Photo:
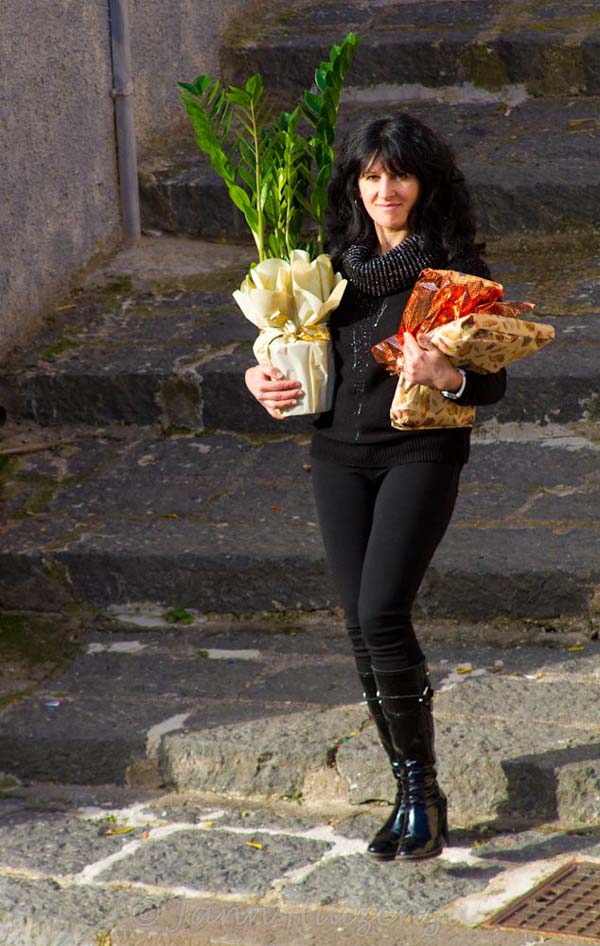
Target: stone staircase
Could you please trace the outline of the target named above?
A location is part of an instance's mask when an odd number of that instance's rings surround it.
[[[600,134],[600,96],[557,96],[541,99],[524,98],[513,107],[498,92],[488,93],[489,102],[481,102],[481,93],[474,88],[463,93],[466,100],[454,103],[449,95],[440,94],[439,101],[396,97],[394,86],[381,89],[350,89],[340,113],[339,128],[341,133],[369,114],[385,114],[398,104],[441,132],[453,146],[477,202],[480,224],[485,233],[504,233],[526,229],[566,227],[570,228],[597,223],[600,218],[600,194],[593,143]],[[143,208],[149,226],[211,239],[243,237],[245,222],[231,204],[223,186],[212,174],[192,142],[141,170]]]
[[[253,71],[261,71],[267,86],[294,94],[314,68],[315,54],[323,54],[350,29],[364,38],[353,69],[353,82],[360,86],[419,84],[431,92],[469,83],[481,89],[496,89],[521,84],[530,95],[580,94],[591,95],[600,93],[598,10],[592,0],[574,0],[566,9],[562,4],[525,0],[518,4],[505,0],[436,0],[432,2],[381,0],[352,0],[342,6],[334,0],[303,0],[284,10],[279,3],[255,1],[231,24],[222,50],[221,67],[226,80],[239,83]]]
[[[340,630],[337,598],[327,575],[309,485],[309,418],[294,418],[277,424],[247,395],[242,374],[251,361],[254,329],[235,308],[231,295],[253,257],[241,224],[189,139],[144,167],[142,177],[146,236],[81,287],[75,287],[44,327],[0,369],[0,404],[9,415],[0,450],[5,515],[0,553],[0,610],[52,617],[58,636],[64,615],[105,628],[104,617],[119,614],[130,629],[144,615],[186,609],[199,627],[210,615],[254,615],[264,636],[278,627],[296,628],[315,611],[324,627]],[[461,635],[466,622],[510,622],[524,636],[531,625],[544,636],[575,630],[581,642],[596,636],[600,611],[600,188],[597,186],[597,101],[600,99],[594,3],[298,3],[284,16],[275,4],[260,4],[249,36],[234,25],[222,55],[227,81],[240,81],[258,67],[277,88],[281,103],[309,83],[312,69],[333,41],[352,28],[365,35],[341,115],[341,125],[397,101],[439,128],[454,144],[477,198],[493,276],[505,285],[505,297],[536,301],[536,314],[556,325],[557,341],[536,356],[512,367],[506,399],[480,413],[456,515],[419,595],[419,619],[451,621],[440,634],[452,639]],[[14,705],[10,724],[18,735],[0,752],[0,766],[70,779],[86,757],[86,777],[124,779],[131,757],[145,752],[146,726],[157,727],[174,703],[169,694],[156,703],[166,660],[121,674],[119,687],[132,675],[148,695],[147,718],[138,719],[139,693],[118,710],[116,694],[92,685],[83,654],[65,687],[70,710],[60,726],[51,707]],[[179,788],[199,783],[180,761],[209,751],[176,743],[164,749],[161,774]],[[93,739],[96,715],[114,698],[110,735],[100,744]],[[499,779],[512,739],[510,720],[502,722],[495,779]],[[189,714],[197,696],[184,687],[175,704]],[[225,732],[225,765],[235,757],[236,736]],[[87,690],[85,725],[76,729],[80,695]],[[327,684],[313,703],[338,705]],[[580,734],[582,767],[588,764],[588,731]],[[535,754],[536,732],[530,732],[520,751]],[[172,692],[182,667],[174,644]],[[120,743],[117,728],[129,713],[128,738]],[[248,719],[245,706],[231,711],[231,724]],[[540,745],[549,753],[553,736],[545,729]],[[333,714],[331,746],[343,724]],[[585,817],[593,819],[591,787]],[[221,719],[222,706],[203,708]],[[204,729],[206,713],[191,728]]]
[[[238,314],[230,296],[252,257],[252,246],[237,242],[244,229],[218,180],[188,137],[141,171],[146,232],[177,233],[161,267],[155,246],[168,238],[147,236],[132,267],[120,256],[109,279],[73,293],[40,333],[1,370],[0,400],[13,424],[31,423],[46,433],[76,427],[75,442],[61,451],[7,460],[8,520],[2,552],[1,604],[70,600],[103,608],[142,601],[166,607],[177,603],[203,611],[331,608],[337,600],[326,578],[306,471],[310,418],[294,418],[278,425],[248,396],[242,381],[255,329]],[[279,4],[259,3],[231,26],[222,51],[223,81],[239,83],[259,68],[282,106],[310,83],[313,66],[349,28],[363,36],[339,114],[342,131],[361,117],[400,104],[426,119],[452,142],[474,190],[494,277],[505,284],[505,296],[535,300],[538,314],[556,326],[557,341],[537,356],[512,366],[508,395],[497,407],[479,411],[478,443],[463,480],[463,495],[452,527],[419,598],[424,612],[458,618],[589,616],[596,606],[599,575],[597,466],[600,405],[600,291],[598,285],[600,194],[597,173],[600,18],[588,0],[570,4],[568,18],[561,5],[480,0],[398,3],[358,0],[350,4],[304,2],[283,13]],[[223,245],[198,243],[196,268],[193,245],[183,236],[229,240],[232,251],[214,267]],[[144,254],[153,254],[152,278],[131,279]],[[175,279],[169,259],[178,265],[178,249],[189,263],[186,274]]]
[[[283,11],[280,4],[259,2],[231,25],[221,56],[224,83],[241,84],[254,72],[260,71],[272,96],[282,108],[295,104],[312,80],[314,67],[350,28],[364,38],[351,67],[339,117],[340,132],[349,129],[358,118],[387,112],[391,108],[406,108],[439,130],[454,147],[477,200],[481,229],[488,234],[595,223],[600,219],[600,196],[594,144],[599,132],[600,62],[600,16],[593,2],[583,0],[567,5],[507,0],[475,0],[396,3],[358,0],[345,4],[304,0]],[[147,225],[213,239],[245,234],[244,223],[190,140],[143,167],[140,178]]]
[[[5,524],[1,554],[0,603],[4,609],[55,610],[58,603],[84,604],[103,609],[142,602],[156,606],[193,608],[201,612],[311,611],[335,608],[336,596],[326,575],[309,482],[309,417],[276,423],[247,395],[242,374],[251,361],[252,326],[236,311],[229,294],[211,289],[135,288],[125,279],[109,280],[107,284],[74,294],[37,338],[4,367],[0,381],[0,399],[11,417],[11,444],[25,453],[4,457]],[[481,410],[471,461],[465,470],[457,514],[420,594],[424,615],[477,620],[593,615],[600,570],[598,554],[598,412],[600,323],[592,283],[586,278],[590,260],[568,260],[565,242],[561,278],[571,309],[532,273],[525,274],[518,260],[492,260],[510,295],[535,298],[557,329],[557,341],[538,355],[512,367],[508,395],[498,408]],[[239,280],[248,254],[231,248],[238,265],[222,270],[216,280]],[[200,255],[200,243],[170,239],[172,259],[186,249]],[[166,237],[145,240],[168,262]],[[27,451],[39,439],[58,444],[52,450]],[[548,255],[560,245],[537,235]],[[209,265],[211,246],[203,247]]]

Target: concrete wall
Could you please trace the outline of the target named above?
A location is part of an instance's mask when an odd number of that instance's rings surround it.
[[[248,4],[249,0],[130,0],[131,42],[135,76],[135,102],[138,149],[141,157],[162,146],[167,138],[174,133],[191,136],[191,124],[180,102],[176,86],[176,81],[190,81],[201,73],[219,75],[219,54],[220,36],[230,17]]]
[[[0,257],[0,355],[6,352],[49,312],[91,263],[112,253],[122,242],[113,112],[108,0],[3,0],[0,36]],[[134,72],[136,124],[139,152],[143,155],[175,133],[187,132],[187,121],[180,106],[175,82],[204,72],[217,73],[219,36],[230,15],[244,6],[244,0],[129,0]]]
[[[4,0],[0,36],[0,137],[3,142],[0,179],[0,350],[4,349],[68,288],[72,278],[96,252],[106,251],[119,240],[120,230],[111,96],[111,64],[105,5],[77,0]]]

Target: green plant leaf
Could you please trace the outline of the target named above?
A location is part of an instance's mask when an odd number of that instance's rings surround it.
[[[318,89],[323,92],[327,88],[328,80],[328,71],[325,67],[321,67],[315,70],[315,83]]]
[[[263,82],[260,74],[255,74],[248,79],[245,85],[245,90],[253,101],[262,96],[263,90]]]
[[[305,93],[300,104],[290,112],[284,112],[274,121],[265,96],[262,77],[258,73],[249,77],[242,88],[234,86],[223,89],[218,81],[206,75],[200,75],[191,83],[177,83],[182,102],[192,122],[198,144],[226,185],[232,202],[243,214],[256,242],[259,260],[263,260],[267,252],[287,259],[294,248],[307,248],[311,252],[321,252],[323,244],[323,225],[327,196],[327,187],[333,164],[333,147],[338,106],[344,79],[359,40],[350,32],[340,44],[333,44],[328,57],[315,71],[315,89]],[[301,235],[307,214],[317,226],[317,234]],[[301,118],[312,130],[310,137],[299,130]]]
[[[163,616],[166,621],[170,623],[192,624],[194,620],[194,614],[182,608],[174,608],[169,611],[164,613]]]
[[[213,83],[213,81],[210,76],[204,74],[197,77],[195,81],[195,89],[196,93],[202,96],[208,91]],[[219,83],[214,83],[218,87]]]
[[[316,115],[320,115],[323,103],[323,100],[321,96],[312,93],[307,90],[304,94],[304,100],[309,109]]]

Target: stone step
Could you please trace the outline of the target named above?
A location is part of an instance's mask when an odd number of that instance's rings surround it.
[[[589,689],[582,687],[583,679],[562,679],[546,666],[524,676],[496,676],[498,668],[472,665],[478,675],[461,681],[460,668],[447,674],[433,661],[439,774],[448,796],[455,824],[494,822],[515,827],[539,819],[595,823],[597,815],[596,779],[600,773],[600,759],[595,735],[584,722],[573,726],[573,719],[588,720],[600,695],[592,661],[588,662]],[[207,731],[190,716],[185,725],[188,732],[166,734],[158,753],[165,782],[181,791],[219,791],[245,797],[268,796],[312,799],[329,795],[355,805],[376,799],[393,800],[396,788],[364,706],[345,705],[333,708],[313,707],[304,711],[227,724]],[[340,680],[339,668],[321,667],[321,691],[329,697],[334,687],[324,681]],[[548,722],[548,707],[559,705],[569,708],[561,718]],[[296,687],[303,678],[299,671]]]
[[[337,596],[326,569],[310,483],[307,437],[262,438],[220,433],[159,438],[151,428],[72,432],[73,440],[50,450],[4,460],[5,517],[0,564],[0,609],[47,612],[80,605],[103,609],[147,601],[164,608],[193,608],[202,613],[323,610],[337,607]],[[420,615],[473,620],[539,618],[573,615],[592,621],[598,604],[600,518],[597,428],[493,424],[479,428],[463,480],[454,520],[433,561],[418,598]]]
[[[469,83],[487,91],[520,83],[531,95],[574,94],[600,94],[600,77],[598,49],[600,42],[600,19],[596,6],[588,0],[578,0],[568,5],[527,2],[516,4],[510,0],[447,0],[395,3],[384,0],[353,0],[344,4],[331,0],[316,4],[310,0],[302,0],[289,9],[257,2],[250,13],[246,9],[230,25],[221,53],[221,66],[226,83],[241,84],[254,72],[262,73],[266,87],[294,94],[310,86],[316,65],[328,54],[330,46],[352,30],[363,38],[347,78],[351,84],[366,87],[382,84],[416,83],[432,89]]]
[[[241,263],[219,273],[219,288],[135,288],[123,281],[102,289],[91,287],[75,295],[53,315],[34,340],[0,369],[0,404],[13,422],[33,421],[43,426],[132,424],[139,425],[161,424],[164,429],[221,430],[266,434],[311,432],[310,417],[292,417],[282,423],[275,422],[248,394],[244,384],[244,370],[255,362],[251,347],[257,329],[241,315],[229,293],[240,283],[248,262],[247,250],[239,249]],[[491,242],[489,257],[494,276],[505,285],[505,297],[536,301],[536,314],[555,325],[557,339],[534,357],[511,365],[508,394],[499,405],[479,411],[481,420],[493,416],[502,421],[576,421],[597,415],[600,384],[600,297],[598,283],[591,277],[600,255],[595,234],[583,231],[548,240]],[[160,248],[162,239],[179,244],[177,237],[145,241]],[[212,253],[211,244],[197,243],[206,257]]]
[[[404,108],[440,132],[451,144],[474,195],[481,232],[487,235],[539,228],[554,229],[558,219],[572,226],[595,224],[600,220],[600,186],[596,172],[600,97],[568,96],[524,100],[513,109],[501,100],[481,101],[477,99],[457,104],[443,100],[417,100],[393,86],[386,90],[348,90],[340,108],[339,131],[341,135],[364,117],[385,114],[396,107]],[[145,228],[184,233],[211,239],[240,239],[247,235],[246,224],[229,199],[224,186],[194,144],[184,144],[142,166],[140,180],[143,219]]]
[[[261,801],[291,799],[328,810],[394,799],[394,782],[366,710],[345,636],[327,623],[296,636],[267,629],[250,633],[212,632],[204,627],[89,631],[80,636],[79,653],[59,676],[10,706],[0,719],[0,769],[28,781],[172,788],[181,793],[182,806],[190,791]],[[506,648],[475,642],[468,627],[463,640],[432,641],[426,624],[421,632],[436,692],[435,707],[440,778],[449,798],[452,826],[492,823],[496,829],[559,821],[571,825],[594,824],[597,814],[596,784],[600,765],[595,734],[589,724],[598,700],[597,641],[578,648],[536,646],[513,635]]]

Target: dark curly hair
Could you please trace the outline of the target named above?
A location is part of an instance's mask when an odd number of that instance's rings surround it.
[[[329,233],[328,250],[336,258],[351,244],[372,242],[375,234],[373,222],[365,210],[358,191],[358,178],[375,158],[379,158],[389,171],[413,173],[420,182],[420,195],[409,216],[408,224],[412,232],[423,237],[425,251],[449,260],[459,257],[479,257],[485,250],[485,244],[475,245],[476,224],[471,198],[463,175],[457,167],[452,149],[428,126],[404,111],[369,121],[349,134],[336,159],[329,189],[328,229]]]

